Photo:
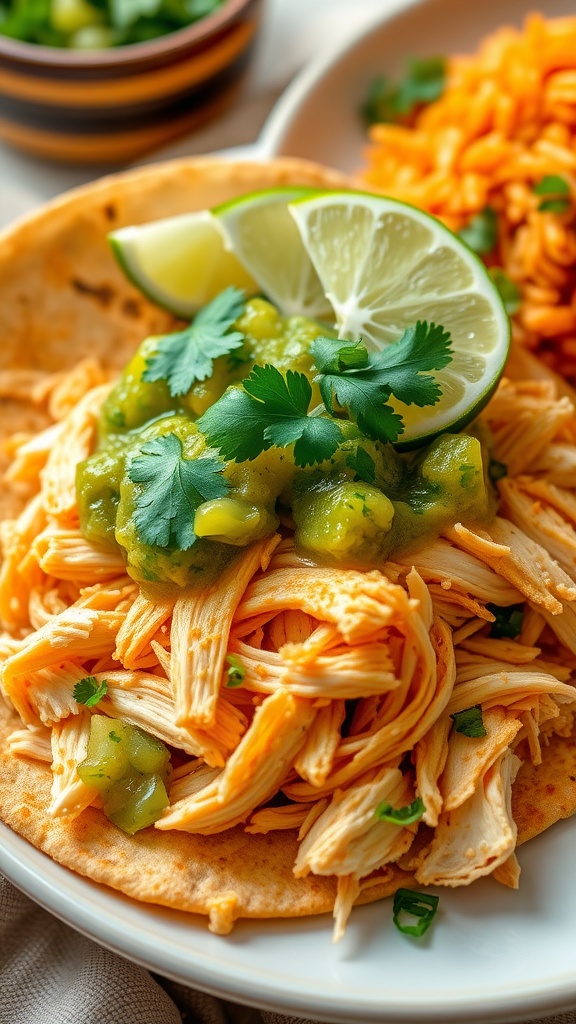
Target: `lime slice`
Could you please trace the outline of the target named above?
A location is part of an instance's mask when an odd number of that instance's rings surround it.
[[[361,340],[373,352],[398,339],[406,328],[420,320],[442,325],[452,336],[453,359],[446,369],[433,373],[442,389],[442,399],[433,407],[420,408],[389,400],[406,423],[399,447],[413,447],[445,430],[457,430],[471,420],[490,399],[503,370],[510,344],[510,322],[498,292],[479,258],[460,240],[434,218],[406,204],[379,196],[353,192],[329,192],[291,203],[289,209],[336,316],[340,336]]]
[[[227,286],[234,285],[252,294],[259,290],[258,285],[233,253],[226,250],[222,235],[209,211],[205,210],[117,230],[108,235],[113,252],[126,275],[145,295],[177,316],[189,318]]]
[[[333,319],[332,307],[326,298],[323,287],[304,247],[298,229],[288,211],[288,205],[291,201],[320,194],[317,189],[302,187],[265,190],[247,195],[216,207],[212,212],[226,240],[226,244],[258,283],[260,289],[280,310],[283,315],[301,315],[315,319]]]

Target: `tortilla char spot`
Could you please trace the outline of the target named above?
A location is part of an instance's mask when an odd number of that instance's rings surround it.
[[[573,737],[552,736],[548,746],[542,748],[542,765],[535,766],[526,760],[522,766],[514,783],[512,803],[513,815],[518,827],[518,843],[524,842],[534,837],[558,820],[572,815],[576,810],[576,745]]]
[[[115,221],[117,217],[117,208],[113,202],[109,202],[104,206],[103,211],[106,218],[111,223]]]
[[[95,286],[88,283],[78,278],[73,278],[71,282],[74,289],[81,294],[87,295],[92,297],[96,300],[98,304],[105,308],[109,307],[115,297],[115,292],[113,288],[107,284]]]
[[[135,320],[141,315],[142,309],[141,305],[138,300],[131,297],[129,297],[123,300],[121,308],[124,315]]]

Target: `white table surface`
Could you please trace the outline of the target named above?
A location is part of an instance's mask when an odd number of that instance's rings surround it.
[[[284,88],[299,69],[342,41],[360,25],[376,17],[378,12],[401,8],[406,0],[265,0],[264,20],[251,67],[243,82],[232,107],[225,113],[197,131],[146,157],[145,163],[174,156],[204,153],[254,143],[269,111]],[[67,189],[94,179],[111,169],[106,167],[76,167],[53,163],[20,153],[0,141],[0,225],[4,226],[17,217]]]

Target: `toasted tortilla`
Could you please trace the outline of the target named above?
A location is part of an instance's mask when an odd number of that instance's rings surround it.
[[[109,250],[105,235],[112,229],[211,206],[255,189],[292,183],[344,188],[349,182],[338,172],[297,160],[283,159],[268,163],[235,163],[209,158],[173,162],[115,176],[76,191],[29,216],[0,237],[0,440],[16,431],[38,430],[45,425],[42,412],[29,399],[29,391],[39,375],[71,367],[80,359],[92,355],[109,368],[120,368],[145,336],[170,330],[175,321],[172,316],[146,300],[123,276]],[[290,917],[332,911],[336,894],[336,879],[311,875],[297,880],[292,873],[298,843],[295,832],[278,831],[263,835],[246,834],[240,826],[212,837],[147,829],[131,838],[115,827],[97,810],[89,808],[76,820],[54,819],[47,814],[52,774],[48,765],[7,754],[6,738],[21,722],[0,698],[0,817],[15,831],[63,865],[141,901],[217,917],[223,903],[228,905],[229,917]],[[521,843],[576,810],[576,740],[555,737],[544,750],[542,766],[523,765],[514,788],[514,811]],[[413,875],[394,866],[381,870],[357,902],[371,902],[413,883]],[[2,370],[20,370],[21,389],[2,387]],[[0,488],[0,518],[15,513],[13,496]]]

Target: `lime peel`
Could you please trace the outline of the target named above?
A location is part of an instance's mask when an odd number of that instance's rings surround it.
[[[209,210],[203,210],[148,223],[119,229],[108,236],[113,253],[127,277],[151,300],[181,318],[188,319],[230,284],[251,294],[258,292],[258,285],[233,253],[226,250],[222,236]]]

